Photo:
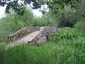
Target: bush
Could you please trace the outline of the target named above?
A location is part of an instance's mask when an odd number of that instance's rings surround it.
[[[78,21],[79,20],[81,19],[78,17],[78,13],[74,12],[73,9],[72,9],[69,7],[67,7],[63,12],[59,13],[58,14],[58,19],[59,19],[58,23],[58,27],[73,27]],[[70,9],[70,10],[69,11],[69,9]]]
[[[52,35],[52,40],[58,41],[61,40],[66,39],[66,40],[74,38],[77,38],[77,33],[73,30],[76,30],[74,28],[70,28],[66,27],[67,28],[62,28],[59,30],[60,31]]]
[[[7,15],[7,17],[0,19],[0,27],[3,27],[1,28],[0,29],[0,36],[5,34],[6,35],[10,34],[17,31],[18,30],[26,26],[29,26],[31,21],[32,21],[33,17],[32,13],[28,10],[26,9],[24,14],[22,16],[20,15],[15,14]]]
[[[57,26],[57,21],[56,23],[57,20],[54,14],[53,16],[49,11],[48,13],[46,13],[41,17],[35,17],[32,22],[32,24],[31,22],[32,26]]]
[[[76,25],[74,25],[75,28],[79,30],[85,30],[85,23],[83,18],[81,21],[80,19],[79,23],[78,21]]]
[[[80,38],[84,38],[85,34],[84,31],[80,31],[75,29],[76,28],[71,28],[65,27],[67,28],[61,28],[59,31],[59,32],[52,34],[52,39],[50,39],[56,42],[63,40],[67,40],[78,39],[80,36]]]

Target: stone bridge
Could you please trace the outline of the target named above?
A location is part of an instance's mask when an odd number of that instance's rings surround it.
[[[55,26],[45,26],[41,27],[25,27],[21,29],[15,33],[8,36],[8,39],[9,43],[40,43],[50,39],[50,34],[54,32],[58,32],[58,28]]]

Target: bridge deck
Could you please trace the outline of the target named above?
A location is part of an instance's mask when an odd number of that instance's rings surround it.
[[[40,31],[35,31],[21,38],[14,42],[15,43],[26,43],[30,42],[38,35]]]

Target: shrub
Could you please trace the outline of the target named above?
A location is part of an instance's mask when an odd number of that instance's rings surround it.
[[[41,17],[35,17],[32,22],[32,24],[31,22],[32,26],[57,26],[57,21],[56,23],[57,20],[54,14],[53,16],[49,11],[48,13],[46,13]]]
[[[80,19],[79,23],[78,21],[76,25],[74,25],[75,28],[79,30],[85,30],[85,23],[83,18],[81,21]]]
[[[74,39],[83,38],[85,37],[85,35],[84,31],[80,31],[75,29],[76,28],[71,28],[65,27],[67,28],[62,28],[58,31],[60,32],[55,33],[52,35],[52,39],[50,40],[56,41],[54,42],[65,40],[70,40]]]
[[[52,39],[56,41],[63,40],[64,39],[69,40],[67,39],[77,38],[77,33],[73,30],[76,30],[74,28],[70,28],[66,27],[68,28],[62,28],[59,30],[60,31],[52,35]]]
[[[80,20],[78,16],[78,13],[74,12],[73,9],[69,8],[71,7],[70,6],[66,7],[66,8],[63,12],[59,13],[58,14],[58,19],[59,19],[58,23],[58,27],[73,27],[78,21],[79,20]]]
[[[7,15],[7,17],[0,19],[0,27],[3,27],[1,28],[0,29],[0,36],[5,34],[6,35],[10,34],[26,26],[29,26],[31,21],[32,21],[33,17],[33,15],[30,11],[26,9],[24,14],[21,16],[22,15],[13,14]]]

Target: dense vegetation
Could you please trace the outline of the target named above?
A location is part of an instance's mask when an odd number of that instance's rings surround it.
[[[49,12],[43,15],[42,17],[34,17],[31,11],[27,9],[25,6],[25,11],[23,15],[18,15],[18,14],[14,13],[11,12],[12,14],[7,14],[7,17],[0,19],[0,27],[2,27],[2,28],[0,28],[0,37],[3,37],[4,38],[5,36],[8,36],[9,34],[11,34],[24,27],[30,27],[30,26],[55,26],[57,23],[56,21],[57,19],[55,17],[55,16],[50,14]],[[52,17],[51,17],[52,16]]]
[[[5,18],[0,19],[0,64],[85,64],[85,21],[84,23],[85,19],[85,1],[83,0],[51,0],[48,2],[47,2],[44,0],[39,0],[39,2],[38,2],[34,0],[25,0],[24,4],[31,3],[31,1],[35,2],[34,5],[35,9],[36,8],[41,4],[35,4],[36,2],[39,3],[43,4],[47,3],[48,6],[50,10],[49,11],[49,12],[44,13],[42,17],[37,17],[33,16],[32,12],[31,11],[27,9],[26,5],[20,5],[18,6],[21,7],[17,10],[15,5],[14,6],[13,4],[14,8],[10,7],[13,9],[9,9],[10,14],[7,13]],[[9,45],[7,41],[4,37],[6,37],[10,34],[11,34],[24,27],[29,27],[32,26],[39,26],[37,27],[44,26],[57,26],[59,28],[59,32],[55,33],[52,33],[51,36],[50,40],[45,42],[45,43],[40,45],[30,44],[22,44],[14,47],[6,48],[6,45]],[[18,14],[18,12],[20,8],[22,10],[23,14]],[[16,4],[18,5],[17,2]],[[15,9],[16,9],[16,10],[12,10]]]
[[[55,34],[52,34],[52,36],[51,40],[46,42],[46,43],[39,46],[35,45],[22,45],[16,46],[12,48],[7,49],[7,50],[3,48],[1,48],[0,53],[0,63],[3,64],[30,64],[28,63],[33,64],[69,64],[67,63],[72,64],[82,64],[80,63],[84,64],[85,62],[84,57],[85,59],[85,41],[84,36],[85,38],[85,33],[82,31],[78,32],[76,29],[68,28],[63,28],[59,30],[61,31]]]

